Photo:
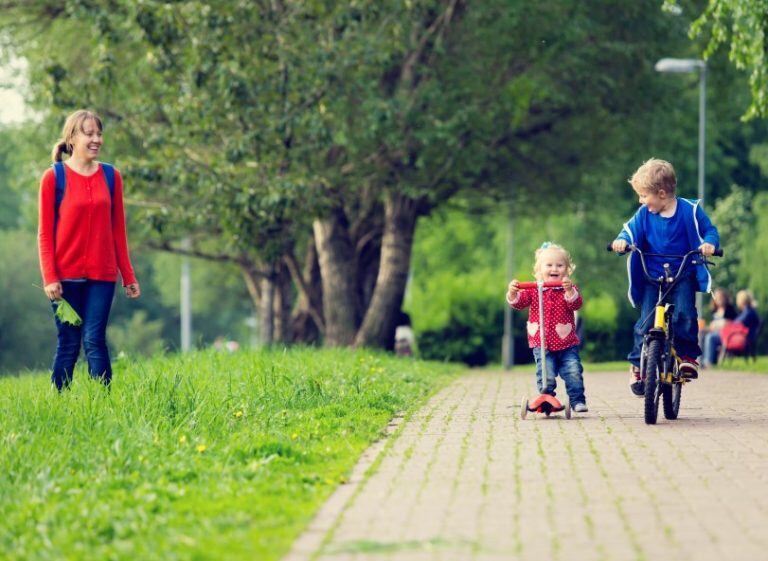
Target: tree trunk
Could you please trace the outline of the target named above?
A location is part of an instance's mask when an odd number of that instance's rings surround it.
[[[334,209],[331,214],[321,220],[316,220],[313,225],[322,281],[323,297],[323,315],[325,322],[325,337],[324,342],[326,346],[348,346],[352,344],[359,324],[359,301],[357,287],[357,273],[355,259],[355,251],[349,233],[346,217],[341,209]]]
[[[400,193],[388,193],[385,203],[385,223],[381,249],[380,265],[372,300],[367,310],[361,327],[355,338],[354,346],[393,348],[395,325],[403,301],[410,265],[410,259],[416,222],[418,214],[418,202]]]
[[[274,315],[275,285],[274,274],[265,277],[261,281],[261,303],[260,307],[261,331],[261,341],[263,345],[271,345],[274,340]]]
[[[292,255],[286,256],[287,264],[295,283],[299,289],[298,299],[296,308],[291,319],[292,327],[292,343],[315,343],[319,341],[325,329],[325,324],[322,314],[322,292],[320,271],[317,250],[313,235],[308,243],[302,272]]]
[[[283,343],[290,343],[292,339],[291,324],[291,312],[293,304],[293,295],[291,277],[287,267],[283,261],[280,261],[276,267],[274,305],[273,307],[274,317],[274,327],[273,336],[274,342]]]

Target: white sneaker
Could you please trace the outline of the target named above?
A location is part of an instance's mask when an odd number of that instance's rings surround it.
[[[579,403],[574,404],[572,408],[573,411],[579,413],[584,413],[588,412],[588,408],[585,403],[583,403],[579,402]]]

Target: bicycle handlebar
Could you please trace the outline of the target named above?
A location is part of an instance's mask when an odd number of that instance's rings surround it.
[[[517,288],[522,290],[523,289],[530,289],[539,287],[537,282],[519,282]],[[546,281],[542,284],[544,288],[553,288],[562,287],[563,284],[562,281]]]
[[[645,253],[646,256],[673,257],[683,258],[687,255],[677,255],[659,254],[655,254]],[[724,253],[722,248],[719,248],[714,251],[713,256],[719,257],[723,257]],[[637,251],[642,254],[644,252],[640,251],[635,245],[629,244],[627,246],[627,251]],[[611,243],[606,246],[606,250],[610,252],[614,251]],[[688,254],[695,253],[700,253],[699,250],[694,250]]]

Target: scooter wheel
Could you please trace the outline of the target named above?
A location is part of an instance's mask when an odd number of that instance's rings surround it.
[[[529,410],[528,407],[528,398],[523,396],[521,404],[520,415],[521,419],[525,420],[527,416]]]
[[[570,402],[571,401],[567,400],[566,401],[564,405],[565,418],[567,419],[571,419],[572,413]]]

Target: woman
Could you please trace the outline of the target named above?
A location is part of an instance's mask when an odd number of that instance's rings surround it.
[[[130,261],[126,232],[123,199],[123,186],[119,171],[96,161],[103,143],[101,119],[93,111],[78,110],[69,116],[64,125],[61,139],[54,145],[52,157],[55,166],[44,173],[40,185],[38,245],[44,290],[55,312],[61,299],[65,298],[82,319],[82,324],[77,326],[62,322],[54,315],[59,338],[52,369],[52,381],[59,391],[69,386],[82,341],[91,377],[100,379],[107,386],[111,383],[112,371],[106,340],[106,329],[118,273],[122,276],[125,293],[129,298],[138,298],[141,292]],[[69,158],[62,164],[62,154],[68,154]],[[61,174],[57,185],[57,173]]]
[[[720,332],[727,323],[734,320],[737,314],[735,309],[731,303],[731,297],[727,290],[719,288],[713,291],[712,300],[712,319],[704,336],[703,355],[703,363],[705,367],[711,366],[717,362],[720,347],[722,342]]]

